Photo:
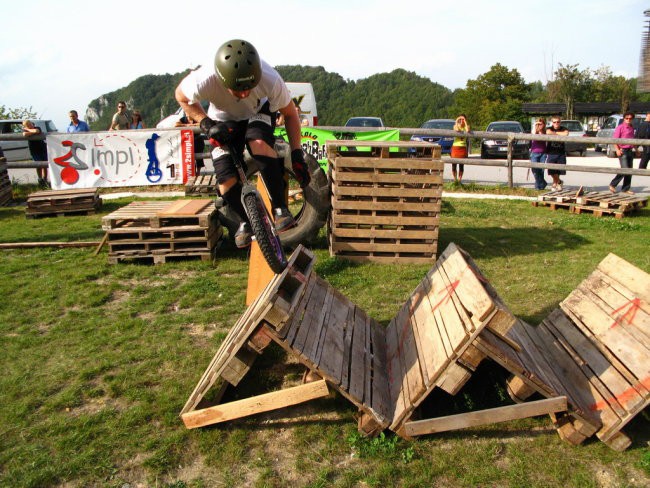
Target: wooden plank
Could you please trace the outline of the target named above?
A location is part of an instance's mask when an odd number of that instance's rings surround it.
[[[315,399],[327,396],[329,392],[326,380],[321,380],[245,399],[235,401],[185,413],[181,417],[186,427],[190,429],[227,421],[294,405]]]
[[[365,354],[366,356],[366,322],[370,320],[361,309],[355,306],[351,351],[350,371],[349,372],[350,382],[348,391],[351,397],[358,399],[359,402],[363,402],[364,387],[366,380],[365,376],[368,372],[365,367],[366,363]]]
[[[207,206],[214,202],[210,199],[193,199],[191,200],[178,200],[161,210],[156,211],[156,215],[162,217],[194,217]]]
[[[381,414],[385,420],[385,424],[388,425],[392,417],[393,409],[391,402],[387,372],[386,341],[385,329],[380,325],[373,321],[370,324],[372,355],[372,367],[370,373],[372,377],[371,405],[373,410]]]
[[[353,335],[355,327],[355,314],[356,306],[351,302],[348,307],[348,314],[346,320],[345,334],[343,340],[343,352],[341,378],[341,382],[340,384],[341,388],[347,391],[349,389],[350,381],[350,371],[352,363],[352,347]]]
[[[426,389],[424,380],[421,369],[411,318],[407,307],[402,307],[396,319],[396,323],[398,336],[398,354],[400,354],[402,361],[402,367],[405,374],[408,387],[408,392],[405,398],[407,406],[419,403],[420,397]]]
[[[393,419],[402,417],[406,413],[407,406],[403,389],[407,388],[405,378],[406,374],[403,368],[402,362],[400,357],[401,353],[399,346],[398,327],[395,320],[392,320],[386,328],[386,357],[388,369],[388,377],[390,398],[393,405]]]
[[[342,382],[345,346],[344,341],[346,335],[348,312],[350,306],[350,302],[338,292],[334,290],[331,308],[324,336],[323,344],[320,348],[320,354],[316,359],[319,366],[319,370],[330,376],[336,385],[340,385]]]
[[[607,359],[593,343],[562,313],[557,311],[544,321],[545,324],[566,350],[574,352],[576,361],[583,369],[588,376],[592,376],[598,379],[606,389],[600,389],[601,393],[612,407],[616,410],[619,415],[624,415],[625,411],[620,411],[619,404],[627,410],[632,411],[645,404],[645,400],[626,379]]]
[[[313,275],[311,280],[314,284],[310,297],[309,304],[291,345],[293,348],[302,353],[306,346],[312,327],[320,314],[328,291],[328,286],[318,276]]]
[[[478,411],[406,423],[405,428],[407,435],[414,436],[443,432],[520,419],[564,411],[568,408],[566,396],[547,399]]]
[[[601,344],[622,361],[625,366],[636,378],[636,383],[645,383],[650,377],[650,362],[646,359],[650,357],[649,346],[639,342],[635,337],[634,332],[631,328],[620,326],[613,326],[617,323],[612,318],[611,311],[605,311],[593,303],[592,297],[584,293],[580,289],[576,289],[560,304],[564,310],[570,310],[579,320],[576,325],[586,327]]]
[[[456,245],[452,243],[441,253],[439,260],[442,266],[455,288],[455,292],[463,304],[463,306],[481,321],[495,308],[495,303],[485,290],[484,287],[469,267]]]
[[[309,325],[309,332],[301,353],[311,360],[314,364],[318,364],[318,360],[324,340],[325,333],[328,327],[328,322],[331,311],[334,294],[334,288],[325,283],[323,285],[326,289],[326,293],[323,304],[320,308],[318,316],[314,322]]]
[[[646,303],[650,303],[650,275],[630,263],[611,253],[597,265],[597,269],[612,279],[617,281]]]

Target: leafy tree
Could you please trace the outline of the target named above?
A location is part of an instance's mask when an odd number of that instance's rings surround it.
[[[464,113],[470,121],[470,125],[476,128],[484,128],[493,120],[518,120],[522,122],[527,121],[521,110],[522,103],[529,101],[531,97],[531,88],[516,69],[510,69],[497,62],[488,72],[481,75],[475,80],[468,80],[466,88],[458,91],[455,98],[455,113]]]
[[[32,107],[27,108],[21,107],[12,109],[7,107],[4,105],[0,105],[0,119],[34,119],[38,118],[38,113],[34,112]]]
[[[109,127],[112,117],[116,110],[117,102],[123,99],[127,104],[127,111],[139,110],[147,125],[151,128],[161,119],[175,112],[179,108],[174,95],[176,86],[190,70],[174,74],[152,75],[144,75],[131,82],[127,86],[101,96],[91,101],[86,112],[86,119],[92,130],[105,130]]]
[[[555,102],[562,102],[566,104],[566,109],[565,118],[570,119],[574,119],[574,105],[576,101],[589,101],[590,95],[593,85],[593,81],[590,70],[588,68],[582,71],[578,69],[578,64],[565,66],[560,63],[558,68],[554,74],[554,78],[547,86],[550,101]]]

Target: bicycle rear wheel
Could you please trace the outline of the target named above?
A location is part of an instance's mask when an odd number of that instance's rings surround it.
[[[248,217],[257,242],[263,255],[272,271],[277,274],[281,273],[287,266],[287,261],[283,251],[281,243],[269,214],[265,206],[257,192],[253,191],[242,193],[242,199],[246,213]]]

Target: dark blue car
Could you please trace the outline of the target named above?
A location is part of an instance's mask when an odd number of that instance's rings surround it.
[[[454,138],[445,136],[444,137],[432,135],[411,135],[411,141],[421,141],[440,144],[441,150],[443,154],[448,154],[451,152],[451,148]],[[427,129],[436,129],[453,130],[455,122],[453,119],[431,119],[422,124],[420,128]]]

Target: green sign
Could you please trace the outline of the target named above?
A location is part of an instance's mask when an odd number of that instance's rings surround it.
[[[316,158],[325,172],[328,168],[326,141],[330,140],[371,141],[399,141],[399,130],[356,132],[332,131],[319,129],[314,127],[301,127],[301,143],[304,151]],[[275,130],[276,137],[281,137],[287,142],[286,128],[282,127]],[[370,147],[360,147],[355,145],[355,150],[362,151],[370,151]]]

